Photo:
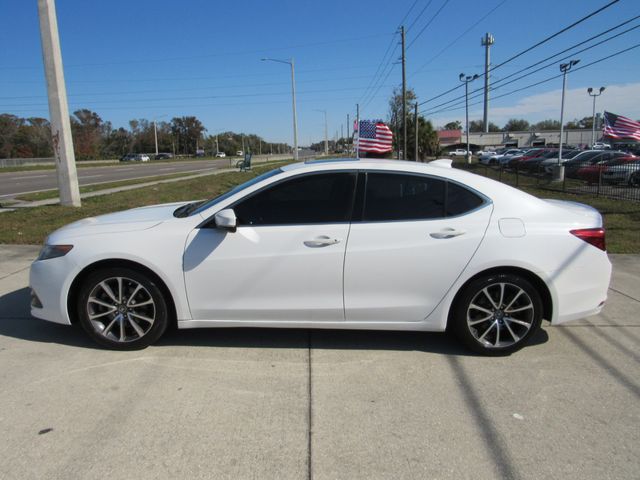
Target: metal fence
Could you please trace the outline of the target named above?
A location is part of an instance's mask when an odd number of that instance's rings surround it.
[[[640,201],[640,158],[624,160],[617,160],[596,164],[585,162],[565,162],[564,181],[552,181],[552,175],[553,165],[537,160],[491,165],[476,163],[469,165],[465,163],[454,163],[455,167],[469,170],[482,175],[519,188],[534,188],[566,192],[577,194],[585,194],[617,199],[633,201]]]

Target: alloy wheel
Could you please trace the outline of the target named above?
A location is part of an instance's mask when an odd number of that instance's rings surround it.
[[[86,304],[86,311],[88,318],[96,333],[107,339],[115,342],[124,343],[135,341],[145,336],[153,326],[156,318],[156,305],[150,292],[140,283],[130,278],[122,277],[112,277],[103,280],[96,284],[89,294]]]
[[[486,348],[506,348],[514,345],[524,338],[531,328],[535,319],[535,308],[532,300],[525,290],[514,284],[505,282],[491,284],[483,288],[474,295],[467,309],[467,326],[474,339]]]

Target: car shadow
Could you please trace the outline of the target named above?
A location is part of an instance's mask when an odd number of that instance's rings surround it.
[[[416,351],[451,355],[470,356],[476,355],[465,348],[450,334],[426,332],[316,329],[228,328],[194,329],[179,330],[172,328],[156,343],[156,347],[168,347],[183,346],[187,347],[266,348],[372,350]],[[35,318],[30,315],[30,293],[27,287],[0,296],[0,335],[32,342],[53,343],[75,347],[98,349],[102,348],[89,339],[81,328],[57,324]],[[544,330],[540,330],[536,336],[531,340],[530,345],[547,343],[549,336]]]

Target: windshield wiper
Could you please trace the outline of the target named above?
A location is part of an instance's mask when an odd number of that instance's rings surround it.
[[[188,216],[204,202],[202,201],[195,201],[182,206],[176,209],[173,213],[174,217],[181,218]]]

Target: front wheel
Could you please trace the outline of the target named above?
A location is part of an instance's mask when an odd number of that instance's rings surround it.
[[[503,355],[512,353],[524,347],[540,328],[542,317],[542,301],[540,295],[527,279],[515,274],[495,274],[478,278],[469,283],[457,298],[452,313],[453,330],[463,343],[476,352],[486,355]]]
[[[168,323],[168,308],[162,292],[153,280],[145,274],[129,268],[105,268],[91,274],[83,283],[78,297],[77,310],[79,321],[83,328],[94,341],[109,348],[119,350],[132,350],[144,348],[155,342],[166,330]]]

